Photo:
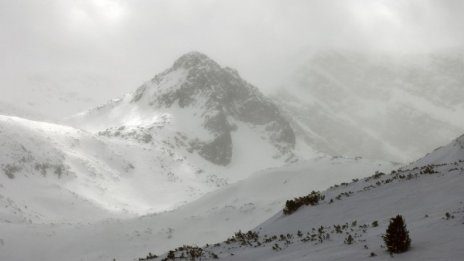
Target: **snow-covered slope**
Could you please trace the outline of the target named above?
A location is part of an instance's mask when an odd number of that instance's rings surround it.
[[[99,137],[87,132],[69,127],[48,123],[32,121],[14,117],[0,116],[0,201],[3,207],[0,213],[0,219],[7,222],[56,222],[93,220],[109,217],[119,217],[139,215],[172,209],[177,206],[197,198],[205,193],[225,184],[225,180],[217,176],[202,171],[202,161],[198,158],[199,163],[194,165],[192,157],[189,161],[174,151],[167,151],[163,148],[125,141]],[[79,214],[83,212],[89,214],[84,216]]]
[[[385,233],[390,218],[400,214],[405,218],[412,242],[412,247],[408,252],[394,256],[395,260],[460,260],[464,253],[464,189],[464,147],[455,145],[462,143],[462,137],[449,145],[433,152],[417,162],[412,168],[404,167],[387,175],[381,172],[376,173],[372,176],[333,186],[322,193],[323,197],[315,206],[302,206],[294,213],[286,215],[281,211],[248,233],[238,233],[221,243],[202,247],[202,260],[214,260],[216,256],[223,260],[373,260],[391,260],[391,256],[385,249],[381,235]],[[185,247],[174,252],[175,256],[188,255],[191,248]],[[347,240],[351,234],[352,241]]]
[[[4,243],[0,256],[0,260],[29,260],[34,258],[42,260],[113,260],[131,260],[147,252],[161,253],[185,243],[194,244],[203,244],[223,240],[238,229],[251,229],[279,211],[287,198],[302,194],[309,190],[316,190],[327,187],[331,181],[339,182],[351,180],[355,177],[370,175],[377,170],[386,171],[393,168],[392,164],[361,159],[330,158],[324,157],[290,166],[260,172],[247,179],[208,194],[197,200],[172,211],[154,214],[139,218],[120,220],[110,220],[94,223],[57,224],[53,225],[39,224],[24,224],[13,226],[0,222],[1,237]],[[20,248],[27,248],[28,251],[16,251]]]
[[[419,160],[411,164],[412,167],[418,167],[423,166],[429,164],[437,164],[448,163],[448,164],[464,160],[464,135],[456,139],[446,146],[440,147],[435,150]]]
[[[308,143],[317,150],[333,155],[360,156],[388,160],[392,160],[406,163],[412,161],[464,132],[464,52],[460,50],[451,50],[427,54],[404,55],[378,54],[368,54],[334,50],[321,52],[315,55],[294,74],[288,80],[275,98],[284,112],[291,116],[293,126],[298,136],[305,137]]]
[[[258,89],[240,78],[236,71],[227,67],[223,68],[202,53],[192,52],[182,56],[168,69],[141,86],[136,91],[97,108],[71,117],[68,122],[77,127],[91,131],[100,135],[122,139],[129,139],[183,152],[190,158],[190,154],[198,156],[216,165],[223,166],[254,166],[254,171],[264,167],[276,166],[296,161],[298,157],[294,153],[304,144],[298,145],[294,133],[287,120],[281,114],[278,108],[272,101],[261,94]],[[236,175],[241,178],[251,171],[239,170]],[[304,151],[306,157],[314,155],[311,149]],[[251,157],[253,164],[249,164]]]

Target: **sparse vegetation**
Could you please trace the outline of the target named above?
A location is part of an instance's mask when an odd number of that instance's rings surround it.
[[[144,258],[140,258],[137,260],[142,261],[150,260],[158,258],[158,256],[153,254],[150,252],[149,252],[147,256]]]
[[[445,215],[446,220],[453,219],[456,217],[448,212],[446,212]]]
[[[7,177],[11,179],[15,178],[15,173],[21,170],[21,168],[19,166],[7,164],[3,166],[2,167],[3,171]]]
[[[434,170],[434,166],[432,165],[428,165],[424,167],[423,168],[420,173],[421,174],[433,174],[438,173],[438,172]]]
[[[349,245],[355,245],[359,243],[363,248],[366,256],[373,257],[377,256],[376,252],[370,252],[375,249],[370,247],[365,236],[368,230],[379,227],[379,220],[374,220],[369,223],[363,224],[356,220],[352,220],[342,224],[335,224],[331,226],[324,226],[314,227],[310,230],[300,229],[296,230],[292,233],[260,236],[256,231],[249,231],[245,233],[240,231],[226,241],[226,250],[219,248],[218,255],[211,251],[222,245],[218,244],[211,246],[206,245],[203,249],[201,258],[209,258],[214,259],[231,255],[237,255],[241,248],[254,248],[265,247],[276,252],[284,250],[293,244],[299,242],[314,245],[324,244],[328,241]],[[439,173],[431,171],[439,165],[431,165],[427,167],[418,167],[412,170],[402,170],[394,171],[388,175],[378,172],[370,178],[371,182],[355,191],[348,191],[350,184],[343,183],[335,187],[342,191],[329,192],[330,200],[333,203],[335,199],[342,199],[342,197],[349,197],[356,193],[364,192],[371,189],[376,189],[375,183],[380,186],[397,182],[406,182],[411,179],[417,179],[426,174]],[[386,249],[392,254],[401,253],[409,250],[411,242],[404,220],[400,215],[391,219],[386,234],[382,236],[386,244],[380,247]],[[297,210],[304,205],[318,205],[325,197],[319,192],[312,191],[309,195],[288,200],[284,210],[284,214],[289,215]],[[453,219],[455,214],[460,212],[454,211],[445,212],[442,218],[448,220]],[[174,252],[176,258],[184,258],[188,260],[191,256],[181,253],[177,248]]]

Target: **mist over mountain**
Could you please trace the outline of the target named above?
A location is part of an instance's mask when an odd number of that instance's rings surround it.
[[[457,49],[424,54],[373,54],[335,50],[321,52],[315,55],[293,74],[274,98],[278,101],[287,115],[292,115],[294,128],[305,136],[308,142],[317,150],[330,154],[358,156],[404,162],[411,161],[443,143],[449,142],[451,137],[459,136],[464,130],[464,121],[462,117],[464,110],[464,51]]]

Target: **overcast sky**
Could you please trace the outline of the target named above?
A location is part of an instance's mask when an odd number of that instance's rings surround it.
[[[14,103],[23,108],[35,109],[42,113],[57,116],[81,110],[133,90],[143,82],[170,66],[177,57],[186,52],[194,50],[203,52],[220,63],[238,69],[243,77],[264,90],[279,84],[283,77],[311,53],[321,48],[338,48],[362,50],[399,52],[424,51],[462,46],[464,35],[464,0],[426,0],[256,0],[164,0],[0,0],[0,101]],[[58,110],[61,102],[70,106]]]

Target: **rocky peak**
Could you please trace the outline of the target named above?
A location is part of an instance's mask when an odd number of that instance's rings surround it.
[[[293,160],[293,149],[295,145],[295,135],[289,123],[281,114],[277,106],[255,87],[241,78],[236,70],[226,67],[222,67],[204,54],[197,52],[191,52],[183,55],[175,61],[172,67],[157,75],[151,80],[143,85],[118,104],[114,104],[114,108],[125,106],[135,111],[143,111],[144,116],[162,111],[169,114],[174,111],[176,115],[193,114],[187,120],[204,134],[198,136],[194,134],[188,135],[190,131],[183,126],[176,130],[184,136],[188,136],[189,152],[196,152],[204,158],[218,165],[227,165],[231,162],[234,143],[234,133],[244,132],[236,137],[246,135],[245,131],[249,129],[256,133],[263,141],[274,146],[276,153],[273,157]],[[174,118],[173,122],[179,122]],[[125,104],[126,100],[130,104]]]
[[[177,59],[171,68],[162,73],[155,76],[152,81],[140,88],[134,95],[133,101],[137,101],[144,97],[147,103],[156,109],[168,109],[174,106],[186,109],[193,108],[204,110],[201,115],[202,126],[212,134],[214,138],[209,141],[202,141],[200,146],[196,146],[203,157],[219,165],[226,165],[230,162],[233,146],[231,136],[236,127],[234,123],[238,121],[250,125],[263,127],[270,142],[276,144],[276,148],[284,154],[290,153],[295,144],[295,136],[292,129],[287,121],[281,114],[278,108],[271,100],[267,98],[255,87],[241,78],[236,70],[228,67],[222,67],[204,54],[197,52],[190,52]]]
[[[173,69],[177,69],[181,68],[188,69],[201,67],[199,68],[208,68],[219,69],[220,67],[217,63],[204,54],[199,52],[190,52],[183,55],[176,60],[173,65]]]

